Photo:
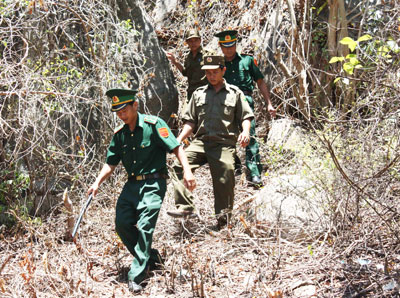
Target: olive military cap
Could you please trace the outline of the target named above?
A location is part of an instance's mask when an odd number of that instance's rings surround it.
[[[111,108],[113,112],[116,112],[124,108],[128,103],[136,101],[137,99],[135,96],[137,92],[137,90],[127,89],[111,89],[106,92],[106,95],[112,99],[112,106]]]
[[[189,30],[188,30],[186,34],[186,40],[193,38],[200,38],[200,35],[198,29],[194,28],[193,28]]]
[[[224,67],[225,65],[225,61],[224,56],[208,55],[203,57],[203,60],[201,69],[203,70],[212,69],[216,69],[220,67]]]
[[[237,40],[237,33],[239,33],[235,30],[226,30],[215,34],[214,36],[218,37],[219,39],[219,44],[225,47],[230,47],[236,44]]]

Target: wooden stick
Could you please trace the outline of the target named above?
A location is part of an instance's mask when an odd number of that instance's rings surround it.
[[[71,235],[74,227],[74,217],[73,206],[71,201],[68,196],[68,191],[67,187],[64,191],[63,195],[63,199],[64,205],[65,206],[68,217],[67,218],[67,235]]]

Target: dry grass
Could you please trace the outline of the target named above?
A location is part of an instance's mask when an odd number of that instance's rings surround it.
[[[155,231],[153,247],[160,251],[165,261],[164,269],[149,274],[142,297],[275,297],[280,293],[287,297],[310,297],[312,293],[317,297],[354,297],[365,291],[365,296],[375,296],[384,293],[389,297],[397,290],[385,291],[381,288],[390,285],[390,281],[399,277],[400,261],[399,248],[396,239],[389,238],[390,234],[385,226],[375,229],[380,222],[375,216],[366,217],[357,225],[336,235],[331,232],[320,236],[312,235],[313,227],[309,227],[312,240],[288,241],[280,236],[280,226],[276,223],[256,222],[251,214],[251,203],[245,204],[257,192],[237,177],[236,200],[232,225],[220,231],[214,231],[209,227],[217,223],[213,215],[213,199],[211,182],[206,166],[195,172],[199,187],[195,191],[195,202],[199,217],[185,220],[173,219],[166,214],[166,210],[174,208],[171,183],[168,189]],[[102,192],[93,202],[86,214],[76,243],[67,241],[65,234],[67,216],[59,205],[43,224],[39,225],[22,221],[23,229],[13,234],[2,234],[0,264],[0,292],[2,297],[126,297],[132,294],[127,291],[126,276],[132,257],[120,241],[114,230],[114,208],[121,184],[112,187],[111,183],[105,183]],[[79,204],[74,199],[77,210]]]

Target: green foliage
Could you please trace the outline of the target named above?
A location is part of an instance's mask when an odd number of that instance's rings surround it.
[[[307,248],[308,251],[311,257],[314,253],[314,252],[311,244],[309,244]]]
[[[361,69],[364,71],[371,71],[383,62],[386,63],[397,63],[400,61],[393,61],[392,53],[398,54],[400,52],[400,48],[392,38],[386,41],[376,40],[371,40],[373,39],[371,35],[366,34],[355,40],[349,37],[343,38],[340,43],[348,46],[350,51],[353,52],[358,46],[361,50],[358,54],[352,53],[349,54],[345,57],[332,57],[329,62],[331,64],[339,62],[342,63],[342,70],[349,75],[353,75],[356,69]],[[349,85],[350,81],[346,78],[339,78],[334,79],[334,84],[341,80],[345,85]],[[366,41],[370,41],[361,48],[359,44]]]
[[[11,178],[7,178],[0,182],[0,213],[4,215],[1,219],[0,225],[2,223],[8,224],[6,225],[11,226],[15,223],[15,209],[20,210],[26,215],[28,215],[28,208],[25,203],[21,204],[19,199],[25,195],[29,187],[30,181],[30,177],[25,173],[17,171],[13,173],[11,169],[7,169],[0,172],[0,177],[13,177]],[[14,216],[10,215],[14,213]]]
[[[367,41],[373,38],[370,35],[366,34],[357,39],[357,41],[356,41],[349,37],[346,37],[341,40],[340,41],[341,44],[346,45],[348,46],[351,52],[353,52],[359,43],[365,41]]]
[[[3,170],[0,174],[1,177],[6,177],[13,176],[13,178],[3,180],[0,184],[0,203],[7,204],[6,196],[17,198],[21,196],[23,192],[29,188],[30,181],[30,177],[25,173],[15,171],[14,174],[11,170],[7,169],[8,170]]]
[[[345,62],[343,65],[343,69],[347,74],[351,75],[353,74],[355,69],[359,69],[363,67],[359,60],[355,54],[349,54],[345,57],[332,57],[329,62],[330,64],[338,62]],[[349,37],[346,37],[341,40],[340,43],[348,46],[351,52],[353,52],[360,42],[367,41],[373,38],[371,36],[367,34],[362,36],[356,41]]]
[[[122,25],[124,29],[129,31],[130,30],[133,28],[132,21],[129,19],[125,20],[123,20],[121,21],[121,25]]]

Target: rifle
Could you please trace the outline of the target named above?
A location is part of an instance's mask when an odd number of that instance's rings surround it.
[[[84,205],[83,205],[81,209],[80,214],[74,226],[74,228],[72,234],[72,239],[74,239],[75,235],[82,220],[82,218],[86,210],[91,202],[92,198],[93,198],[93,194],[91,193],[88,198]]]

